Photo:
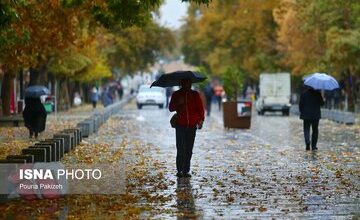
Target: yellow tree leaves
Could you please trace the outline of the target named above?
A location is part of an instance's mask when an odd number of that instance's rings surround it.
[[[16,20],[9,24],[7,28],[1,31],[1,34],[16,33],[15,37],[8,36],[8,40],[13,42],[2,48],[5,55],[1,56],[1,59],[4,64],[10,68],[22,68],[31,66],[35,66],[39,63],[47,61],[48,57],[60,50],[64,49],[74,42],[77,37],[76,32],[82,12],[71,8],[62,8],[59,0],[50,0],[40,2],[36,1],[28,1],[23,4],[18,4],[14,3],[12,6],[18,15]]]
[[[336,75],[345,70],[353,74],[360,72],[360,66],[355,60],[359,53],[359,44],[358,40],[360,24],[360,2],[356,1],[326,0],[313,1],[309,0],[298,1],[292,0],[251,1],[241,0],[212,1],[207,8],[193,4],[189,8],[186,24],[183,28],[183,43],[182,50],[185,55],[185,60],[194,65],[204,65],[210,73],[221,75],[226,67],[234,65],[247,71],[249,77],[256,79],[258,74],[264,71],[289,71],[299,76],[318,71],[324,71]]]
[[[273,18],[272,11],[277,5],[278,1],[274,0],[268,1],[256,1],[228,0],[226,1],[215,1],[209,4],[209,8],[203,8],[192,5],[187,22],[191,27],[185,27],[183,32],[184,42],[183,51],[193,64],[204,65],[214,74],[219,74],[223,73],[227,66],[235,66],[246,70],[251,78],[256,78],[261,71],[268,70],[273,70],[277,68],[276,59],[277,54],[276,47],[276,25]]]
[[[360,69],[355,60],[359,53],[359,43],[358,39],[359,33],[359,29],[360,3],[356,1],[348,1],[332,0],[330,4],[327,0],[312,1],[308,0],[300,1],[282,0],[281,4],[274,12],[274,16],[279,27],[277,32],[278,34],[278,50],[283,54],[282,63],[292,69],[294,73],[302,75],[316,71],[323,71],[328,72],[334,75],[339,75],[343,70],[348,69],[354,74]]]

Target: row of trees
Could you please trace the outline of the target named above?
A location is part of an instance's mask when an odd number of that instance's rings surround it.
[[[248,79],[256,81],[261,72],[290,71],[300,84],[302,76],[314,72],[326,72],[336,76],[339,80],[343,80],[351,105],[354,101],[360,86],[356,84],[356,77],[360,78],[360,64],[359,60],[360,54],[360,2],[356,0],[349,0],[345,1],[339,0],[269,0],[265,1],[259,0],[224,0],[211,2],[208,7],[192,4],[188,12],[188,16],[182,30],[183,42],[182,50],[186,57],[186,61],[192,64],[203,66],[212,74],[221,76],[229,67],[239,69],[246,73]]]
[[[65,95],[58,98],[64,98],[63,102],[71,103],[68,90],[71,87],[78,87],[82,84],[92,83],[97,80],[111,76],[114,69],[121,70],[121,75],[145,70],[160,56],[173,48],[175,44],[175,39],[171,31],[157,24],[154,19],[162,0],[146,0],[138,1],[116,0],[96,0],[92,1],[80,0],[5,0],[0,2],[0,67],[3,72],[2,89],[1,94],[3,115],[10,114],[9,104],[14,78],[25,69],[30,71],[30,85],[58,81],[60,89],[59,93]],[[192,0],[196,3],[207,3],[207,0]]]

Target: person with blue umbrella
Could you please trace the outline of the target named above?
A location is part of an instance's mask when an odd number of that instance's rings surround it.
[[[304,78],[304,84],[305,90],[301,95],[299,105],[300,117],[303,121],[303,127],[306,149],[306,150],[310,150],[310,144],[312,149],[313,150],[317,150],[318,132],[319,121],[321,117],[321,108],[324,104],[324,101],[320,92],[320,90],[333,90],[339,88],[339,84],[333,77],[328,75],[324,73],[315,73]],[[312,129],[311,140],[310,139],[310,128]]]

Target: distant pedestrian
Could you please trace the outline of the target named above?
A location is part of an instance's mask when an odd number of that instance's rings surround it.
[[[222,100],[222,98],[224,90],[222,86],[220,85],[216,85],[214,88],[214,94],[218,103],[219,111],[221,110]]]
[[[214,95],[214,91],[213,87],[210,82],[204,89],[204,91],[206,102],[206,108],[207,116],[210,116],[211,109],[212,99]]]
[[[338,110],[339,108],[340,110],[340,104],[342,93],[340,88],[333,90],[334,107],[334,108]]]
[[[120,101],[122,98],[124,93],[123,88],[120,82],[117,84],[117,90]]]
[[[333,103],[332,105],[333,99],[333,91],[329,90],[326,90],[325,93],[325,107],[328,109],[332,109],[333,107]]]
[[[182,79],[181,82],[181,86],[180,90],[173,92],[169,106],[170,112],[176,111],[176,121],[175,125],[176,131],[176,139],[177,155],[176,159],[177,175],[179,177],[192,177],[189,173],[193,147],[196,134],[196,129],[201,129],[203,124],[204,118],[204,108],[200,96],[198,92],[191,89],[191,79]]]
[[[93,108],[94,110],[96,107],[97,103],[99,99],[99,95],[98,91],[96,87],[93,87],[91,91],[90,98]]]
[[[74,98],[73,102],[74,106],[80,106],[82,102],[80,94],[77,92],[75,92],[74,97]]]
[[[304,92],[301,95],[299,105],[300,117],[303,121],[304,139],[305,137],[306,150],[310,150],[310,144],[313,150],[317,150],[318,130],[319,121],[321,117],[321,111],[320,107],[324,105],[324,101],[320,92],[310,87],[306,87]],[[312,128],[311,143],[310,140],[310,126]]]
[[[23,116],[25,124],[25,125],[29,130],[29,136],[31,139],[34,135],[36,139],[37,138],[39,133],[45,130],[46,120],[47,114],[44,106],[41,102],[40,97],[35,98],[31,97],[26,97],[25,100],[25,108],[23,112]]]
[[[104,107],[106,107],[112,104],[113,104],[113,98],[112,93],[109,87],[107,88],[106,88],[102,94],[102,103]]]

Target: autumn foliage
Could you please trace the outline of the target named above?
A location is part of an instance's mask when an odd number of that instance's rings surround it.
[[[298,1],[292,0],[254,0],[250,1],[244,0],[226,0],[222,1],[212,1],[208,6],[192,4],[188,11],[188,16],[182,30],[183,42],[182,50],[185,55],[185,60],[193,64],[204,66],[208,72],[221,77],[229,66],[245,70],[247,74],[247,78],[256,81],[260,73],[282,71],[291,72],[297,79],[314,72],[325,72],[335,76],[341,82],[349,96],[355,100],[360,89],[359,79],[360,73],[360,65],[357,60],[360,54],[359,36],[360,32],[360,1],[324,0],[313,1],[309,0]]]

